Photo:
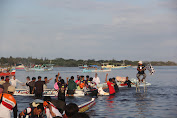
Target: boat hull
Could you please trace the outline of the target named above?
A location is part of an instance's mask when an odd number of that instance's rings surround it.
[[[29,90],[25,89],[16,89],[14,93],[14,95],[23,96],[35,96],[35,94],[31,94],[30,95]],[[43,93],[43,96],[58,96],[58,94],[57,90],[51,89],[45,89]],[[81,90],[77,90],[76,88],[75,92],[76,93],[71,96],[75,96],[77,97],[86,96],[87,94],[86,95],[87,91]],[[109,95],[109,93],[102,91],[104,90],[100,87],[98,90],[98,95],[102,96],[105,95]],[[67,95],[70,96],[72,95]]]
[[[53,70],[53,66],[49,68],[25,68],[26,71],[52,71]]]
[[[117,82],[117,85],[120,87],[128,87],[128,85],[120,82]],[[135,83],[130,85],[132,86],[130,87],[136,87],[137,80],[135,79],[131,79],[132,83]],[[103,88],[108,87],[107,84],[108,83],[101,83],[103,84],[98,84],[97,87],[102,87]],[[139,83],[139,87],[144,87],[144,83]],[[146,86],[150,86],[152,84],[147,82],[146,81]]]
[[[83,104],[82,104],[78,106],[79,108],[79,112],[84,112],[88,110],[96,104],[95,99],[96,98],[92,98],[92,100]]]
[[[6,73],[2,72],[0,73],[0,77],[3,76],[14,76],[15,74],[15,72]]]
[[[110,72],[111,70],[112,69],[107,69],[99,70],[95,70],[83,69],[84,74],[86,72]]]

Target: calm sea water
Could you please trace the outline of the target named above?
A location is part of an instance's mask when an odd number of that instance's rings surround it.
[[[141,88],[141,91],[137,93],[136,92],[135,88],[120,88],[120,91],[116,95],[112,97],[108,96],[99,96],[96,100],[96,105],[87,112],[91,118],[129,118],[144,118],[148,117],[155,118],[177,118],[177,67],[172,66],[170,67],[164,66],[162,67],[154,67],[156,71],[154,75],[150,76],[146,70],[147,77],[146,81],[151,83],[152,85],[148,87],[146,92],[144,94],[143,88]],[[52,71],[46,72],[36,72],[16,71],[16,78],[20,80],[25,83],[26,81],[26,76],[35,77],[40,76],[44,77],[53,78],[48,85],[48,88],[53,88],[55,76],[58,72],[60,72],[62,79],[63,77],[66,81],[66,77],[74,76],[76,78],[77,75],[88,75],[94,77],[94,73],[83,73],[76,67],[62,67],[56,68]],[[108,77],[125,76],[129,76],[129,78],[136,78],[137,69],[133,68],[128,68],[130,69],[114,70],[108,73]],[[18,114],[24,109],[29,106],[29,102],[33,101],[36,98],[30,97],[14,96],[18,104]],[[90,100],[92,98],[86,95],[85,97],[66,97],[66,103],[73,102],[79,105]],[[106,73],[101,72],[97,73],[103,83],[105,79]],[[55,96],[53,99],[57,99]]]

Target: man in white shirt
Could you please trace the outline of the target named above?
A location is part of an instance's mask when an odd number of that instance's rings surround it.
[[[95,73],[95,77],[93,79],[93,83],[94,81],[97,85],[100,84],[100,79],[97,75],[99,74]]]
[[[16,76],[13,76],[11,80],[10,78],[10,81],[11,85],[15,87],[16,89],[17,81],[19,83],[23,83],[14,77]]]

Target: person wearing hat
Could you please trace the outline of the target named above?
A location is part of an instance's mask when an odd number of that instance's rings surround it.
[[[144,71],[146,70],[145,66],[142,61],[139,61],[138,64],[137,68],[138,74],[137,72],[136,76],[138,79],[140,83],[140,76],[144,76],[143,77],[141,81],[143,82],[143,81],[146,77],[146,75]]]
[[[6,76],[5,83],[3,85],[4,88],[3,93],[7,93],[8,92],[8,88],[11,84],[9,82],[9,76]]]
[[[0,117],[3,118],[11,118],[11,113],[13,110],[13,114],[14,118],[17,118],[17,104],[15,98],[12,96],[15,91],[15,87],[11,86],[9,86],[7,90],[9,92],[7,93],[2,93],[3,86],[1,84],[0,86]]]
[[[9,94],[13,95],[15,91],[15,87],[13,86],[9,86],[8,89],[8,94]]]

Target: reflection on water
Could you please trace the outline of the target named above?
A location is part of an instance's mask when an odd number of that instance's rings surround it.
[[[106,104],[107,108],[110,108],[108,109],[112,112],[113,109],[114,111],[114,104],[113,106],[114,100],[115,95],[111,95],[107,98],[106,102],[107,100]]]
[[[150,104],[149,101],[149,99],[148,99],[146,94],[148,93],[136,93],[134,97],[136,98],[136,108],[138,109],[137,112],[139,114],[142,116],[145,116],[146,112],[148,112]]]

